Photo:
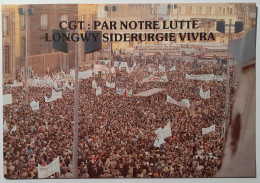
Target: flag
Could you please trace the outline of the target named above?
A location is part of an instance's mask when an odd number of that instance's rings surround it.
[[[210,97],[210,90],[209,90],[205,92],[204,93],[201,86],[200,90],[200,94],[199,92],[201,98],[205,99],[209,99]]]
[[[9,131],[6,121],[4,121],[3,128],[4,131]]]
[[[166,126],[162,129],[162,137],[165,138],[173,136],[172,135],[170,122],[168,122]]]
[[[12,134],[13,131],[14,133],[17,129],[17,126],[15,125],[12,129],[10,133]]]
[[[49,164],[45,166],[40,166],[42,165],[38,164],[38,178],[44,178],[48,177],[54,173],[56,172],[60,172],[60,168],[59,155],[54,161]]]
[[[98,87],[96,90],[96,96],[100,95],[102,92],[101,87]]]
[[[92,88],[97,88],[97,84],[95,80],[93,80],[92,83]]]

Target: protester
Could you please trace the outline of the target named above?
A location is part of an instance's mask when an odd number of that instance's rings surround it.
[[[226,80],[220,81],[214,80],[210,81],[190,80],[185,78],[186,74],[198,75],[203,74],[225,75],[225,65],[218,65],[212,62],[200,62],[196,64],[182,60],[178,63],[175,59],[164,64],[159,61],[165,68],[166,72],[157,72],[159,68],[158,62],[148,57],[149,63],[144,64],[135,59],[136,65],[131,73],[127,73],[125,68],[117,68],[110,80],[109,74],[95,75],[87,79],[80,80],[79,103],[79,116],[78,177],[83,178],[151,178],[180,177],[212,177],[221,166],[223,153],[222,122],[224,118]],[[12,105],[5,105],[3,114],[9,130],[4,133],[4,140],[3,147],[5,178],[14,179],[38,178],[37,173],[37,165],[46,166],[59,156],[60,164],[60,173],[56,173],[47,178],[73,178],[72,171],[74,96],[73,90],[67,88],[62,90],[62,98],[49,102],[45,102],[45,96],[51,97],[52,88],[46,87],[29,87],[29,102],[39,101],[39,110],[32,111],[30,105],[24,105],[25,97],[23,87],[4,87],[4,94],[11,93],[13,98]],[[154,88],[165,88],[168,95],[177,101],[188,99],[191,107],[183,107],[167,102],[165,97],[156,94],[145,99],[140,98],[133,95]],[[165,138],[165,143],[160,148],[153,146],[156,138],[155,130],[165,126],[169,121],[171,125],[171,137]],[[161,77],[167,74],[168,82],[150,82],[144,83],[138,82],[150,75]],[[116,88],[133,90],[132,96],[126,95],[120,95],[116,93]],[[210,90],[210,99],[204,99],[199,96],[201,86],[204,91]],[[202,129],[210,126],[215,124],[216,130],[202,136]],[[91,86],[94,79],[103,92],[96,97],[96,89]],[[106,81],[117,83],[115,88],[106,87]],[[52,72],[48,74],[52,79],[58,73]],[[131,59],[128,59],[129,67],[134,65]],[[234,94],[231,94],[229,103],[232,104]],[[80,71],[91,69],[83,66]],[[10,132],[16,124],[16,131]],[[176,66],[176,70],[171,71],[172,66]],[[154,72],[149,72],[149,67],[153,68]],[[64,74],[69,74],[68,69]],[[233,81],[231,76],[231,87]]]

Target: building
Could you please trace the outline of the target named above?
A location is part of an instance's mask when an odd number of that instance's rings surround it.
[[[3,81],[6,82],[6,81],[14,79],[16,70],[15,67],[15,60],[17,56],[19,56],[20,35],[19,28],[16,23],[19,21],[19,15],[17,9],[18,5],[2,5],[2,54],[3,52],[2,59]]]
[[[16,75],[20,75],[21,71],[25,66],[26,44],[26,15],[19,15],[19,8],[22,8],[26,10],[31,9],[33,10],[33,14],[28,16],[27,39],[28,51],[27,49],[29,69],[33,70],[35,75],[42,75],[46,74],[47,66],[51,71],[64,70],[73,68],[75,63],[75,57],[74,53],[75,49],[75,42],[71,41],[69,43],[69,53],[63,53],[53,49],[51,41],[46,41],[46,34],[48,34],[48,40],[51,39],[52,31],[54,29],[59,29],[59,25],[61,21],[77,21],[82,20],[88,22],[92,22],[95,18],[97,14],[97,5],[60,4],[34,4],[30,5],[2,5],[3,19],[3,65],[4,73],[3,71],[4,80],[13,80]],[[93,53],[85,55],[83,51],[84,44],[79,40],[79,65],[87,65],[94,62],[97,58],[97,53]],[[68,29],[71,34],[75,30]],[[78,31],[86,31],[84,29]]]

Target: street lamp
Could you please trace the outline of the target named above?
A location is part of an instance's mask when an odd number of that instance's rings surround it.
[[[229,24],[225,24],[225,21],[217,21],[217,25],[216,29],[218,32],[225,33],[225,26],[227,26],[229,27],[228,38],[228,45],[231,39],[231,28],[232,26],[235,27],[235,33],[237,33],[242,32],[244,28],[243,25],[244,25],[243,22],[236,21],[235,24],[232,24],[232,19],[230,19],[229,22]],[[226,65],[227,69],[227,73],[226,90],[225,107],[225,116],[226,118],[224,126],[224,135],[226,130],[229,123],[228,111],[229,105],[229,79],[230,75],[229,66],[230,60],[229,51],[228,53],[227,63]]]
[[[25,93],[25,100],[26,100],[25,102],[28,106],[28,15],[33,15],[34,11],[34,9],[32,8],[27,9],[21,8],[18,9],[20,15],[25,15],[25,32],[26,30],[25,37],[25,84],[26,88]]]
[[[111,23],[111,9],[113,12],[116,11],[116,6],[110,6],[112,5],[108,6],[105,6],[105,11],[107,11],[108,12],[109,10],[109,15],[110,21]],[[110,43],[109,47],[110,46],[109,61],[110,59],[110,82],[112,82],[111,75],[111,69],[112,57],[111,52],[112,54],[112,44],[111,39],[109,45]],[[110,30],[110,35],[111,33],[111,28]]]

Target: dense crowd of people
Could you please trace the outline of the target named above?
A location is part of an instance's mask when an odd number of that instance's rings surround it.
[[[78,177],[83,178],[138,178],[195,177],[211,177],[221,168],[223,153],[222,123],[224,119],[226,80],[220,81],[209,81],[189,80],[185,78],[185,74],[205,74],[226,75],[226,65],[208,61],[195,63],[182,60],[169,60],[151,59],[148,63],[140,58],[136,61],[136,65],[132,73],[127,73],[125,68],[117,69],[111,78],[108,74],[97,75],[80,81],[79,100],[79,120]],[[24,104],[25,98],[23,87],[4,87],[4,94],[11,93],[13,98],[12,105],[4,105],[4,120],[7,124],[9,132],[4,132],[3,154],[4,158],[4,176],[8,179],[21,179],[38,178],[37,171],[37,165],[46,166],[59,156],[60,162],[60,173],[56,173],[47,178],[72,178],[72,169],[74,97],[74,90],[66,89],[62,90],[62,98],[46,103],[44,97],[50,97],[53,88],[41,87],[29,87],[29,101],[39,101],[40,110],[32,111],[30,106]],[[171,125],[172,136],[165,139],[165,143],[159,148],[154,146],[155,130],[165,126],[169,121]],[[152,74],[156,76],[167,75],[168,82],[155,82],[141,83],[135,82]],[[132,96],[118,95],[115,88],[106,88],[106,81],[115,82],[117,87],[134,91]],[[165,92],[142,98],[133,95],[152,88],[166,88]],[[190,102],[190,108],[175,105],[166,101],[167,94],[177,101],[188,98]],[[216,131],[202,136],[202,129],[216,124]],[[199,96],[200,86],[205,91],[210,90],[210,99],[204,99]],[[150,73],[148,67],[158,70],[159,64],[166,66],[166,72]],[[102,90],[102,94],[96,96],[96,89],[92,87],[93,79]],[[234,91],[230,93],[230,104],[232,104]],[[11,133],[10,131],[16,124],[17,130]],[[170,71],[174,64],[177,71]],[[133,67],[133,64],[129,58],[129,67]],[[81,70],[86,70],[92,68],[82,67]],[[51,77],[57,73],[51,72]],[[68,69],[65,73],[70,74]]]

